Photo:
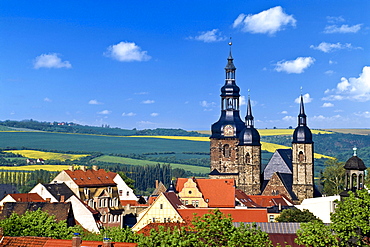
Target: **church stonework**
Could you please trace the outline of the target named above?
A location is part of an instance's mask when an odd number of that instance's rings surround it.
[[[233,63],[233,58],[231,54],[231,43],[229,43],[230,47],[230,52],[225,70],[226,74],[224,86],[221,89],[221,114],[219,120],[213,124],[211,128],[210,147],[210,172],[209,177],[216,179],[235,179],[236,186],[247,194],[252,195],[275,195],[284,194],[293,201],[300,203],[304,199],[313,197],[317,192],[314,185],[314,147],[312,139],[312,134],[306,123],[307,119],[304,111],[303,98],[301,94],[300,111],[298,117],[298,125],[293,134],[292,149],[280,149],[276,151],[273,157],[262,171],[262,161],[260,136],[258,132],[254,127],[254,118],[252,114],[251,103],[248,95],[247,112],[244,123],[241,119],[239,113],[240,89],[236,84],[235,75],[236,68]]]

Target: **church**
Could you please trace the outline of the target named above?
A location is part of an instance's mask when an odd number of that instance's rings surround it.
[[[300,203],[303,199],[316,197],[321,195],[314,185],[314,144],[311,131],[307,125],[307,117],[305,113],[302,94],[300,100],[300,105],[298,117],[298,125],[294,130],[291,149],[277,149],[264,169],[262,171],[261,146],[259,131],[254,127],[254,119],[250,99],[248,95],[247,112],[244,122],[240,117],[240,88],[236,85],[235,75],[236,67],[234,66],[230,43],[230,51],[225,69],[226,74],[225,83],[221,89],[221,114],[219,120],[213,124],[211,128],[210,147],[210,178],[223,179],[230,178],[235,179],[237,187],[249,195],[275,195],[284,194],[295,202]]]

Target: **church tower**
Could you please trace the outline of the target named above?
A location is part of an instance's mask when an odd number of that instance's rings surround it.
[[[307,198],[314,198],[314,144],[312,140],[312,134],[310,130],[307,126],[307,118],[304,109],[303,98],[301,94],[300,101],[300,112],[298,116],[298,125],[293,133],[292,150],[293,183],[292,187],[293,191],[297,197],[300,202]]]
[[[211,169],[210,178],[234,178],[237,182],[238,170],[238,153],[239,135],[245,126],[239,115],[239,110],[240,90],[235,81],[235,74],[236,68],[233,63],[233,59],[231,51],[231,47],[232,43],[230,41],[230,51],[225,69],[226,74],[225,83],[221,90],[221,115],[218,121],[212,125],[211,129],[210,146],[210,165]]]
[[[239,137],[238,157],[239,161],[239,175],[237,183],[238,188],[242,190],[249,195],[256,195],[261,193],[261,149],[260,136],[258,132],[254,127],[254,118],[252,112],[250,98],[248,97],[247,113],[245,120],[245,127],[242,131]]]

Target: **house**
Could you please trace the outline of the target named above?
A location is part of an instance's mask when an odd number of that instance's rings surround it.
[[[176,184],[176,190],[180,199],[184,205],[191,205],[195,207],[206,208],[231,208],[235,207],[235,184],[234,179],[218,179],[184,178],[178,178]]]
[[[116,183],[118,191],[120,201],[122,206],[130,205],[135,206],[139,205],[138,204],[139,198],[134,194],[133,189],[130,188],[125,182],[119,174],[112,172],[108,172],[109,176],[114,179],[112,180]]]
[[[89,206],[76,196],[65,183],[60,183],[44,184],[38,183],[29,193],[37,193],[45,200],[52,203],[57,202],[70,202],[73,210],[76,222],[82,226],[85,229],[91,232],[98,232],[102,224],[100,220],[100,213]]]
[[[307,209],[317,217],[321,219],[324,223],[331,223],[330,217],[331,213],[334,213],[336,205],[336,200],[340,201],[340,199],[341,199],[339,195],[336,196],[331,196],[315,198],[311,198],[303,200],[303,201],[300,205],[296,205],[294,206],[301,210],[306,209]]]
[[[53,183],[65,183],[76,196],[83,202],[95,210],[96,210],[101,214],[100,220],[103,226],[108,227],[123,227],[123,212],[124,210],[120,202],[119,194],[117,185],[113,179],[114,175],[102,169],[98,169],[98,166],[93,166],[91,170],[82,165],[81,169],[75,170],[73,166],[70,166],[70,169],[62,171],[53,179]]]
[[[59,221],[65,220],[68,226],[74,226],[76,223],[70,202],[59,203],[37,202],[6,202],[3,207],[0,213],[0,220],[7,218],[13,213],[16,213],[20,215],[24,214],[27,211],[36,211],[39,209],[44,212],[46,212],[50,215],[54,215],[56,220]]]
[[[7,202],[45,202],[45,200],[36,193],[20,193],[16,194],[9,194],[4,197],[0,202],[0,206],[2,206]]]
[[[133,231],[138,231],[145,227],[151,223],[181,223],[190,224],[195,214],[200,217],[216,209],[216,208],[195,207],[191,205],[186,206],[177,196],[174,192],[166,192],[160,194],[156,200],[145,210],[139,215],[137,223],[132,228]],[[267,222],[268,218],[266,208],[255,208],[251,209],[247,208],[242,208],[238,209],[232,208],[220,208],[218,209],[226,215],[230,214],[234,222]]]
[[[15,237],[3,236],[0,233],[0,247],[31,247],[29,246],[36,247],[63,247],[67,246],[78,247],[86,246],[93,247],[134,247],[138,245],[135,243],[129,243],[113,242],[108,239],[104,239],[103,241],[89,241],[81,240],[81,237],[75,235],[71,240],[53,239],[49,237],[34,237],[30,236],[20,237]]]

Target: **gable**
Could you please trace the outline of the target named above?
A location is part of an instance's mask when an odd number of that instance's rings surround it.
[[[280,149],[275,151],[275,152],[270,159],[263,172],[263,180],[269,180],[275,172],[283,173],[288,174],[292,174],[291,149],[286,150],[282,149]]]
[[[268,182],[262,193],[262,195],[272,196],[284,194],[290,199],[293,199],[291,195],[292,194],[288,192],[291,191],[287,188],[281,179],[278,175],[278,173],[274,173],[271,178]]]

